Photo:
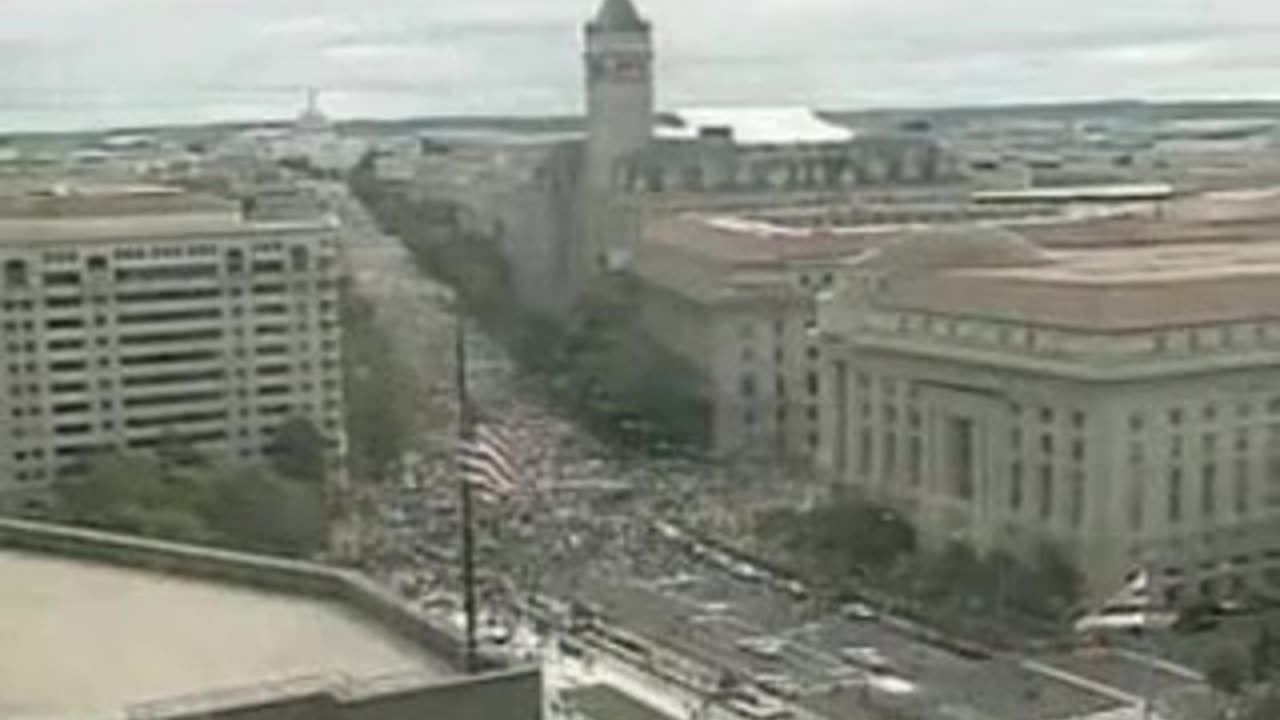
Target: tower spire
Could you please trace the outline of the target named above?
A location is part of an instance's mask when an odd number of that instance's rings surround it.
[[[649,25],[640,14],[631,0],[604,0],[591,24],[598,30],[622,32],[631,31],[644,31],[649,29]]]

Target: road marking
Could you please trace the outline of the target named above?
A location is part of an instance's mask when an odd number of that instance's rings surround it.
[[[1199,683],[1205,680],[1204,676],[1187,667],[1171,661],[1147,655],[1124,648],[1113,648],[1111,652],[1121,657],[1159,669],[1187,680]]]
[[[1136,704],[1143,702],[1143,698],[1136,696],[1100,682],[1089,679],[1029,658],[1019,659],[1019,665],[1027,670],[1125,703]]]

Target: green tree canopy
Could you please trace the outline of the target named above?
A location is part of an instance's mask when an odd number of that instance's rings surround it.
[[[326,542],[327,512],[322,486],[288,479],[264,467],[175,467],[150,454],[107,453],[90,459],[82,475],[60,479],[55,486],[60,516],[64,521],[96,528],[184,542],[215,544],[239,549],[304,557],[322,548]]]
[[[1239,653],[1231,650],[1223,650],[1214,657],[1206,671],[1206,680],[1215,691],[1228,695],[1237,695],[1241,693],[1248,676],[1246,659]]]
[[[308,418],[295,417],[287,420],[279,427],[267,450],[267,455],[274,469],[284,477],[312,484],[323,485],[327,474],[327,456],[328,442],[324,436]]]

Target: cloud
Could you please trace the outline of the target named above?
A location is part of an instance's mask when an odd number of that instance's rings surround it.
[[[5,0],[6,19],[0,30],[0,125],[135,121],[140,118],[201,120],[226,112],[280,117],[294,114],[304,87],[325,88],[325,102],[336,115],[576,112],[581,102],[579,33],[596,0]],[[659,94],[665,104],[750,103],[806,103],[826,107],[1148,96],[1155,97],[1264,93],[1280,87],[1280,4],[1249,0],[1073,0],[736,0],[637,0],[658,30],[660,73]]]

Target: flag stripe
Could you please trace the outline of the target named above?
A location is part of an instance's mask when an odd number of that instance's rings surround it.
[[[487,423],[477,423],[471,427],[471,432],[458,448],[457,460],[462,479],[485,496],[483,501],[511,495],[517,490],[517,475],[507,439],[497,428]]]

